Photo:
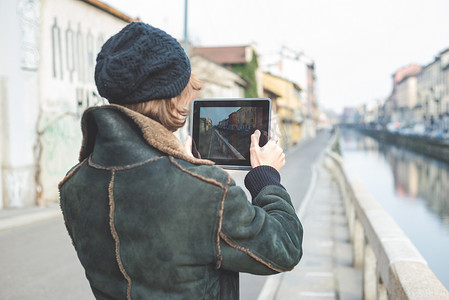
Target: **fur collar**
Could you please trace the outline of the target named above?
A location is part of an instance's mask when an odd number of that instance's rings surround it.
[[[119,110],[130,118],[138,127],[141,131],[143,137],[149,145],[166,154],[189,162],[194,164],[203,165],[212,165],[215,163],[209,160],[196,158],[187,154],[182,144],[174,134],[158,122],[152,119],[134,111],[123,106],[113,104],[88,108],[84,113],[81,122],[82,123],[83,139],[80,154],[79,161],[84,160],[88,155],[89,157],[91,151],[87,145],[88,141],[87,132],[87,126],[85,118],[86,114],[91,110],[96,109],[112,109]]]

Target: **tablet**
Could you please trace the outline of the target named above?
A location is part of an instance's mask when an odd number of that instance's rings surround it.
[[[192,101],[190,125],[190,133],[192,137],[192,153],[197,157],[214,161],[219,166],[228,169],[251,169],[250,158],[250,151],[251,136],[258,128],[261,132],[261,138],[259,144],[261,147],[267,142],[270,135],[271,101],[269,98],[222,98],[218,99],[196,99]]]

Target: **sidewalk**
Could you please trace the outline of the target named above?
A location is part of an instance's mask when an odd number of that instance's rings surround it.
[[[304,229],[304,239],[303,244],[304,254],[300,263],[293,271],[280,275],[280,283],[275,298],[284,300],[295,299],[307,300],[328,299],[351,300],[362,299],[362,271],[352,267],[352,247],[349,241],[349,234],[342,201],[337,184],[333,180],[332,175],[320,163],[316,168],[316,180],[314,188],[311,192],[309,202],[304,211],[300,211],[302,221]]]
[[[61,211],[58,203],[51,203],[44,207],[35,207],[37,206],[30,207],[12,208],[4,209],[0,210],[0,231],[7,229],[13,228],[18,226],[30,224],[43,220],[59,216],[61,215]]]

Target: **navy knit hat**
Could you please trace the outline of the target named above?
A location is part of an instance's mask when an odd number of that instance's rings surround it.
[[[180,94],[189,82],[191,71],[190,62],[185,52],[177,40],[162,30],[141,22],[132,22],[106,41],[97,57],[97,63],[95,69],[95,80],[99,94],[111,103],[120,104],[132,104],[157,99],[166,99],[174,97]]]

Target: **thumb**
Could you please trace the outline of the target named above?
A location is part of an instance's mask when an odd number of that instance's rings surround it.
[[[259,130],[256,130],[251,136],[251,148],[259,148],[259,144],[260,136],[261,134]]]

